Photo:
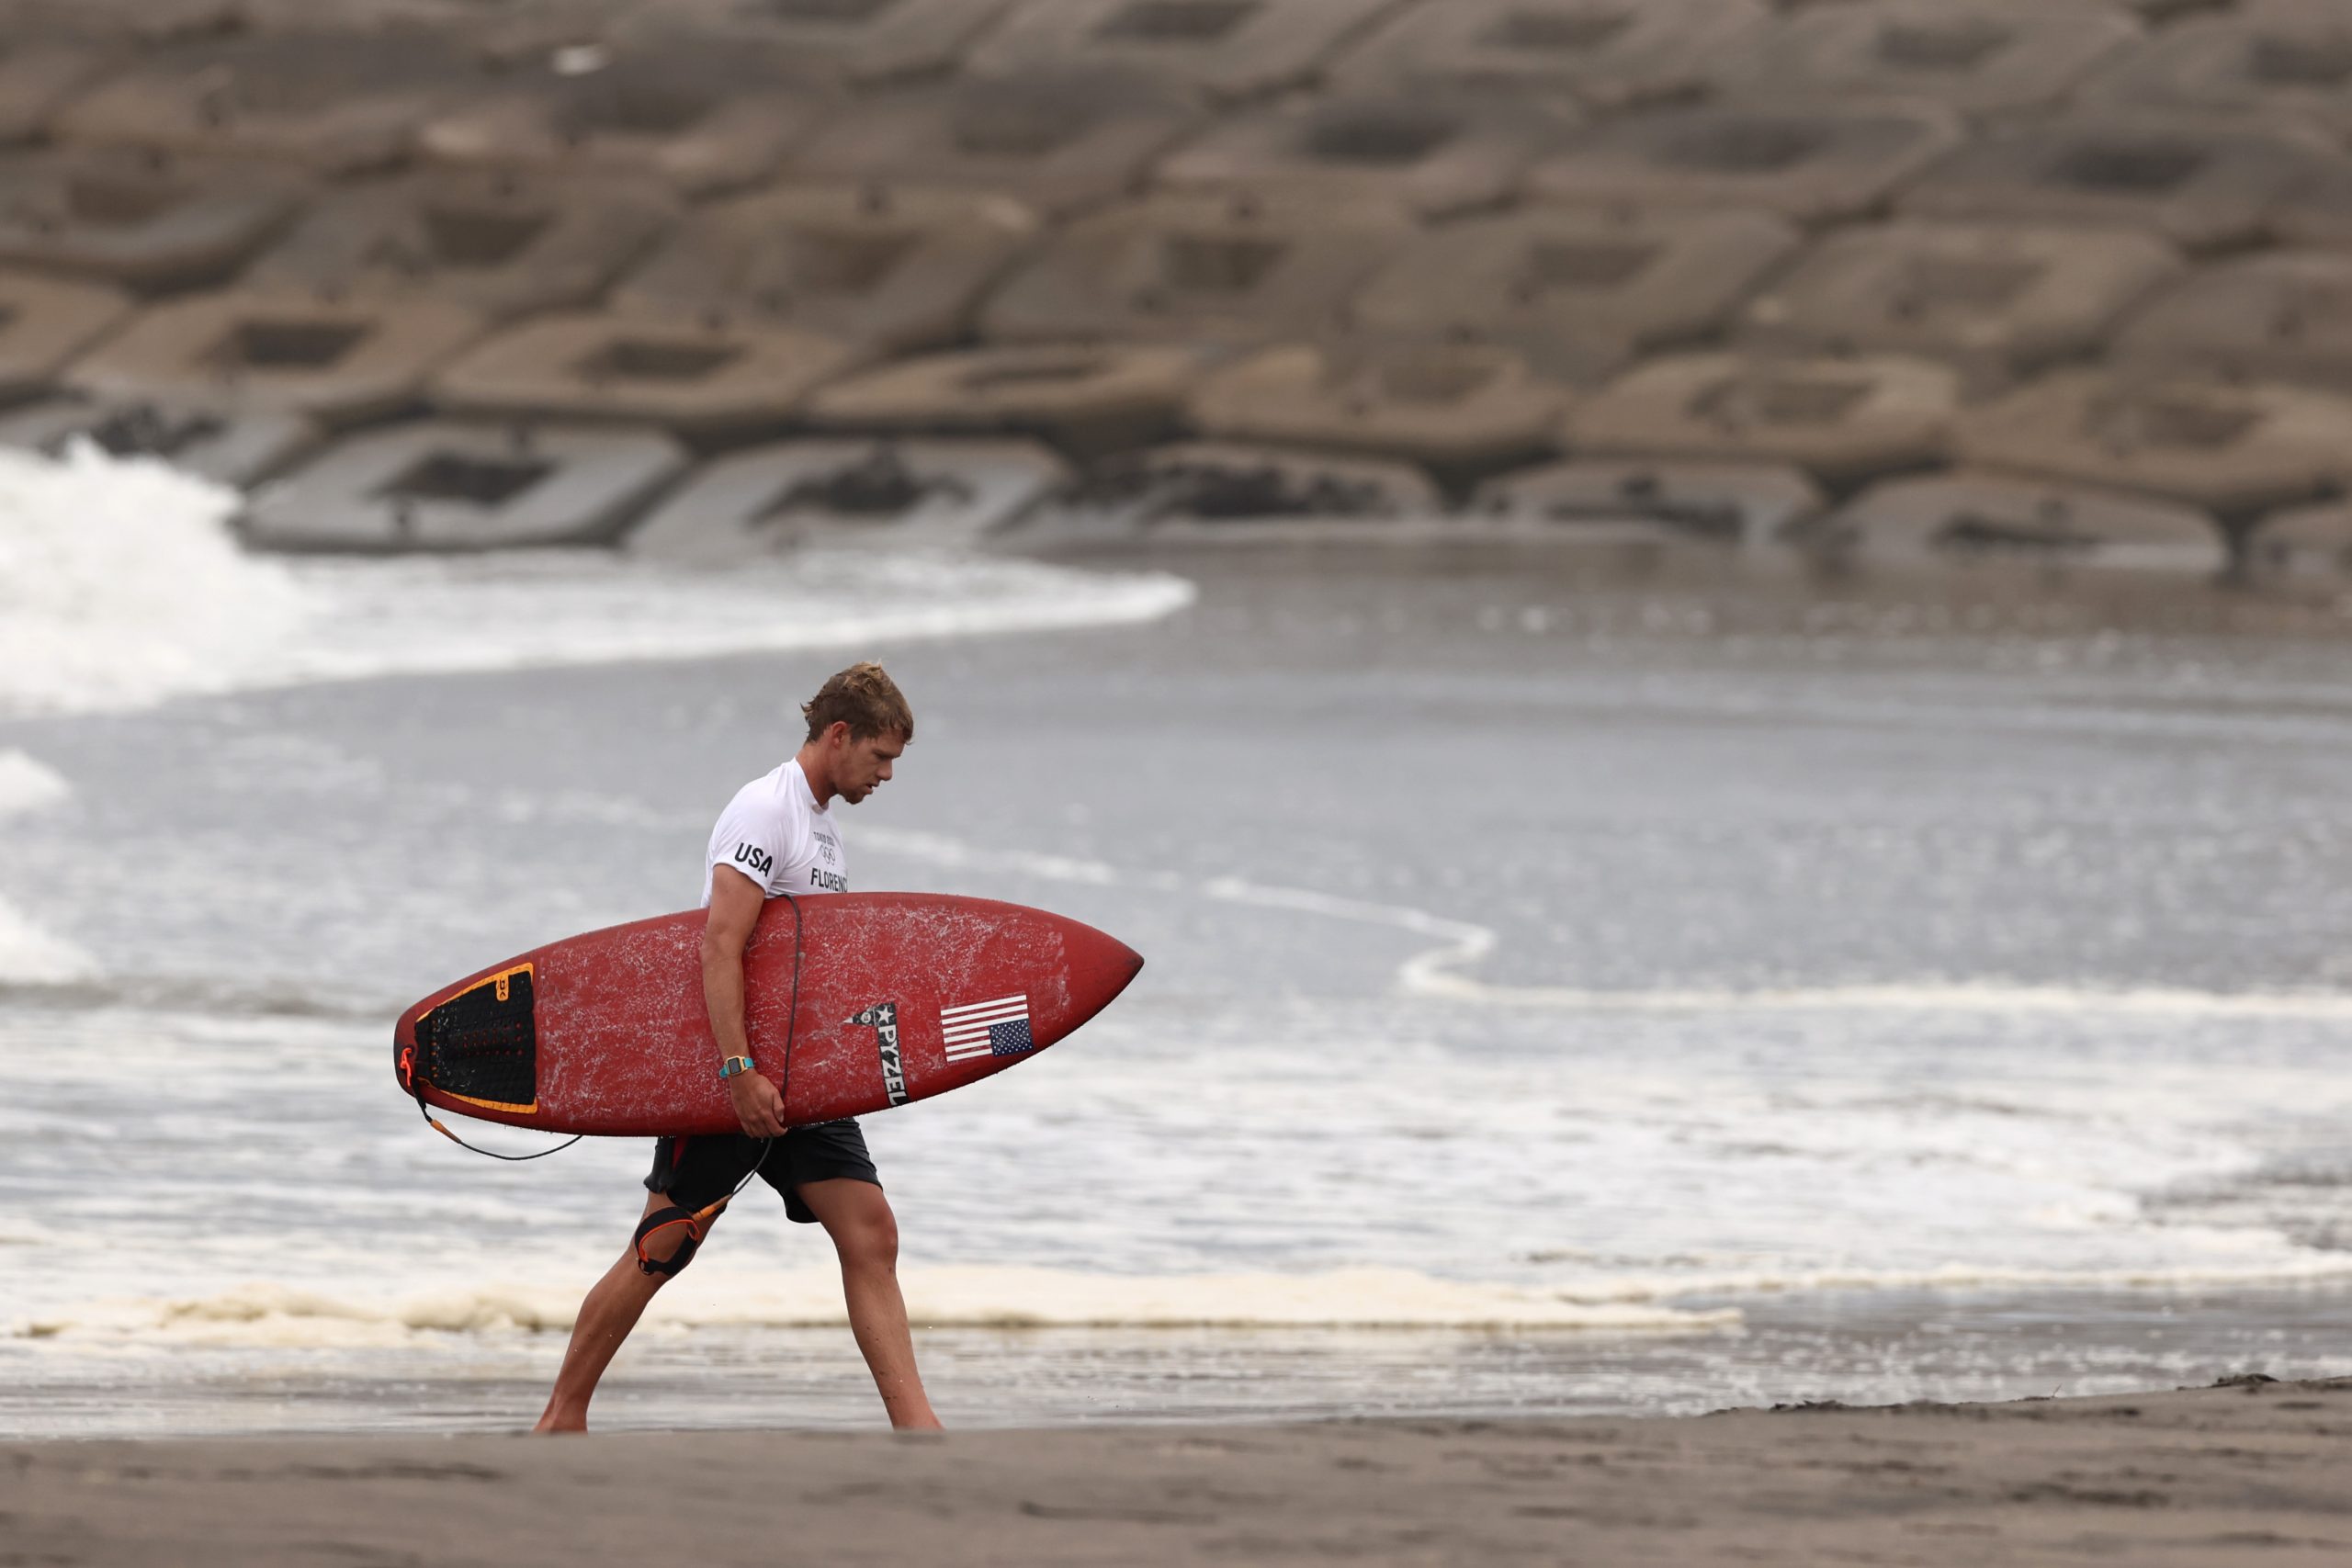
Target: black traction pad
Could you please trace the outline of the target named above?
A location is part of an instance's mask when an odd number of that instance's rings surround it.
[[[508,1109],[527,1110],[536,1105],[536,1040],[532,972],[527,966],[486,979],[424,1013],[415,1022],[416,1082],[449,1095]]]

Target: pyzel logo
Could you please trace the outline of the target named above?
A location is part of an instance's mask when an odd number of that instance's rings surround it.
[[[855,1014],[848,1022],[853,1027],[869,1027],[876,1030],[877,1049],[887,1095],[890,1105],[894,1107],[904,1104],[908,1098],[903,1073],[896,1003],[887,1002],[871,1006]]]

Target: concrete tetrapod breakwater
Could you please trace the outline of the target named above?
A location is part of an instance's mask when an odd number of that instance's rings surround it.
[[[1553,537],[1572,543],[1640,543],[1757,550],[1785,543],[1825,509],[1822,490],[1793,467],[1762,463],[1584,460],[1528,469],[1491,481],[1478,492],[1475,510],[1481,516],[1532,525]]]
[[[657,8],[604,0],[14,0],[0,56],[0,442],[155,454],[278,499],[251,513],[255,547],[448,549],[644,539],[648,556],[718,559],[808,544],[1170,540],[1313,536],[1602,543],[1994,577],[2024,562],[2037,582],[2219,577],[2322,596],[2352,585],[2341,517],[2352,458],[2352,17],[2325,0],[679,0]],[[586,499],[545,475],[500,501],[468,442],[503,452],[521,430],[571,439],[680,454]],[[311,524],[285,513],[296,473],[357,473],[413,439],[450,457],[389,514],[335,503]]]
[[[1035,443],[1015,441],[901,441],[883,439],[793,440],[739,451],[707,466],[629,536],[630,553],[673,564],[718,567],[805,546],[877,547],[963,547],[974,545],[1067,488],[1070,470],[1047,449]]]
[[[429,117],[418,132],[419,150],[428,159],[470,165],[556,169],[657,180],[691,198],[745,189],[775,175],[831,107],[831,96],[822,85],[794,81],[784,56],[765,55],[715,39],[686,43],[662,39],[635,51],[614,51],[594,69],[578,69],[582,58],[560,50],[502,80],[491,95],[444,108]]]
[[[383,429],[347,440],[294,473],[256,491],[238,525],[246,536],[279,548],[367,553],[611,544],[685,465],[678,445],[656,432],[641,430],[424,422]]]
[[[34,450],[56,457],[75,441],[85,441],[116,457],[158,457],[184,470],[237,489],[248,489],[278,473],[322,444],[326,434],[317,423],[297,414],[256,410],[235,412],[199,409],[145,400],[60,398],[0,412],[0,446]]]
[[[20,273],[0,273],[0,400],[35,396],[50,387],[70,361],[131,313],[131,301],[110,288]]]
[[[1036,224],[1027,209],[1005,197],[928,187],[873,185],[799,187],[707,206],[673,227],[663,247],[614,291],[616,308],[775,322],[895,352],[949,345],[966,339],[979,302],[1034,241]]]
[[[1712,83],[1727,96],[1765,101],[1841,102],[1906,99],[1935,103],[1960,114],[1980,118],[2038,111],[2060,103],[2094,68],[2131,49],[2143,34],[2120,9],[2040,0],[1886,0],[1880,4],[1815,6],[1764,32],[1749,47],[1723,51]]]
[[[281,231],[300,205],[306,184],[293,171],[273,163],[175,155],[145,148],[70,148],[27,153],[0,162],[0,262],[152,293],[187,289],[225,280]]]
[[[323,174],[353,174],[392,167],[409,155],[424,122],[436,111],[492,85],[455,36],[418,28],[389,34],[301,31],[169,47],[143,56],[60,110],[48,129],[62,143],[141,147],[174,152],[232,153],[286,160]]]
[[[548,177],[515,169],[434,168],[344,188],[316,202],[302,221],[248,271],[253,282],[311,291],[323,298],[437,299],[462,305],[494,320],[594,305],[618,276],[680,221],[680,207],[660,185],[620,178]]]
[[[1931,561],[1994,567],[2027,567],[2046,576],[2082,571],[2141,570],[2210,576],[2225,565],[2225,545],[2211,516],[2196,509],[2044,480],[1961,472],[1932,478],[1891,480],[1871,488],[1821,524],[1815,541],[1841,560],[1866,566],[1918,566]]]
[[[2178,277],[2184,267],[2175,248],[2154,236],[2132,231],[1906,220],[1853,230],[1826,238],[1748,304],[1741,322],[1741,341],[1770,351],[1908,354],[1953,366],[1970,389],[1983,393],[2080,355],[2100,343],[2125,311]]]

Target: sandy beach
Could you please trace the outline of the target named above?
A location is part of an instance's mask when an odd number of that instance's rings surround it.
[[[2095,1562],[2192,1565],[2341,1563],[2352,1548],[2352,1505],[2343,1485],[2345,1442],[2352,1437],[2352,1380],[2293,1382],[2258,1379],[2177,1393],[1980,1405],[1802,1406],[1665,1420],[1528,1422],[1419,1421],[993,1432],[930,1438],[809,1433],[637,1433],[548,1442],[495,1436],[7,1444],[0,1476],[6,1562],[50,1565],[352,1563],[575,1564],[584,1561],[1045,1563],[1250,1562],[2023,1564]]]
[[[971,1562],[2352,1563],[2352,0],[0,0],[0,1563]],[[808,1123],[858,1113],[879,1184],[813,1224],[789,1156],[618,1345],[583,1441],[519,1437],[608,1314],[658,1152],[732,1056],[789,1095],[797,1051]],[[737,1031],[729,972],[685,959],[729,838],[794,933]],[[866,746],[855,773],[808,759],[811,694],[870,659],[906,694],[826,744]],[[1146,964],[1099,1017],[1081,1008],[1084,927]],[[951,1436],[893,1438],[876,1393],[938,1410]],[[609,930],[684,914],[660,963]],[[713,826],[769,778],[761,833]]]

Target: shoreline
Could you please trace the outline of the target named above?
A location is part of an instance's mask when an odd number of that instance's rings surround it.
[[[1354,1419],[1308,1425],[1128,1427],[951,1434],[944,1438],[799,1432],[635,1432],[541,1443],[503,1436],[6,1442],[0,1445],[0,1505],[13,1561],[62,1565],[356,1562],[528,1564],[705,1556],[742,1562],[788,1542],[794,1556],[852,1562],[1189,1562],[1205,1561],[1545,1562],[2054,1563],[2109,1556],[2139,1564],[2321,1564],[2352,1552],[2352,1511],[2341,1485],[2343,1445],[2352,1435],[2352,1378],[2287,1383],[2252,1375],[2194,1390],[1995,1404],[1800,1405],[1667,1418],[1499,1421]]]
[[[1695,1299],[1683,1304],[1736,1307],[1737,1328],[1683,1334],[1420,1328],[919,1326],[919,1344],[933,1398],[957,1430],[1098,1429],[1135,1424],[1287,1426],[1350,1419],[1554,1421],[1687,1417],[1722,1408],[1812,1403],[1989,1404],[2039,1396],[2077,1398],[2201,1384],[2240,1367],[2307,1381],[2351,1376],[2352,1279],[2231,1290],[2024,1292],[1870,1291]],[[417,1433],[496,1437],[515,1431],[542,1403],[565,1337],[559,1326],[533,1333],[418,1331],[398,1345],[288,1345],[266,1318],[211,1338],[170,1338],[129,1359],[68,1335],[0,1340],[0,1440],[379,1439]],[[598,1396],[599,1432],[871,1432],[879,1419],[870,1381],[844,1326],[693,1323],[665,1314],[633,1338]],[[741,1292],[713,1277],[718,1301]]]

